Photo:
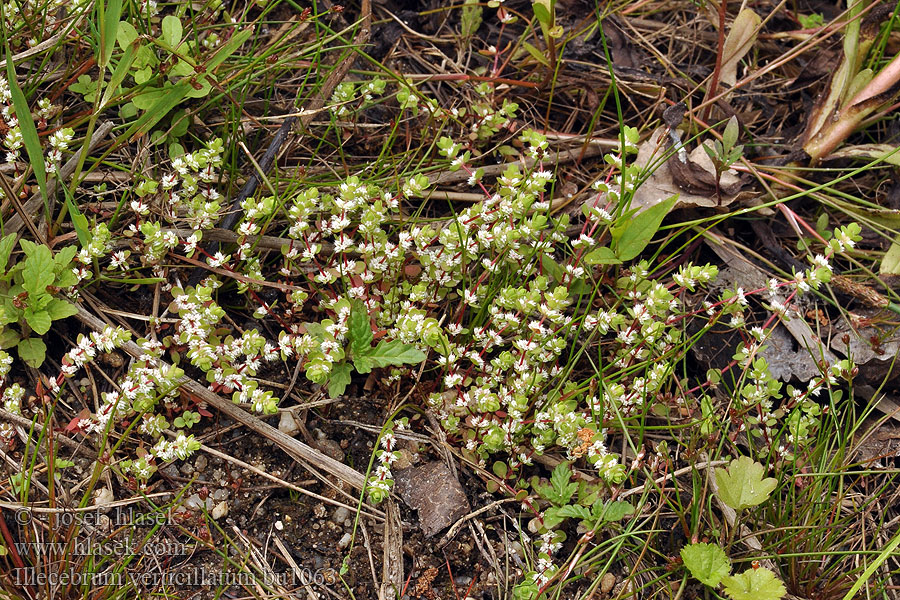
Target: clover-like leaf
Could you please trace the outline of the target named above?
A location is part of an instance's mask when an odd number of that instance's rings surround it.
[[[785,595],[786,590],[783,584],[768,568],[752,568],[735,576],[727,576],[722,579],[725,593],[733,600],[779,600]]]
[[[707,586],[716,587],[724,577],[730,573],[731,567],[730,559],[718,545],[700,542],[683,547],[680,554],[684,564],[692,576]]]
[[[715,474],[719,498],[728,506],[736,510],[756,506],[767,500],[777,485],[777,480],[773,478],[764,478],[765,468],[760,464],[745,456],[732,461],[726,469],[716,468]]]

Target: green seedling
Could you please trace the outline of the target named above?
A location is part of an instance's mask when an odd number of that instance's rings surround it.
[[[25,260],[6,270],[15,241],[15,234],[9,234],[0,241],[0,267],[6,271],[0,279],[0,348],[6,349],[16,347],[20,358],[33,367],[39,367],[44,361],[47,347],[42,339],[31,335],[43,336],[49,331],[53,322],[76,314],[78,310],[73,304],[54,295],[59,291],[69,289],[77,283],[77,277],[72,270],[71,263],[77,251],[75,246],[65,247],[54,255],[48,247],[22,239],[20,245],[26,256]]]

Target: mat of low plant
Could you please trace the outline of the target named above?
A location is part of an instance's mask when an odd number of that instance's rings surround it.
[[[226,429],[247,426],[254,444],[288,430],[335,461],[300,465],[324,481],[313,495],[324,503],[351,502],[357,513],[345,537],[341,518],[330,545],[343,551],[329,581],[304,582],[308,594],[541,599],[661,596],[745,599],[889,597],[895,585],[898,516],[884,502],[897,493],[890,456],[861,458],[861,441],[887,431],[896,356],[864,361],[832,342],[839,320],[865,331],[874,353],[895,343],[900,300],[890,283],[898,274],[896,143],[890,112],[896,99],[896,10],[861,1],[831,15],[807,15],[782,5],[733,13],[727,3],[690,5],[684,14],[654,2],[578,9],[555,1],[460,3],[399,17],[394,3],[296,6],[286,2],[171,4],[98,2],[2,5],[5,70],[0,82],[3,224],[0,240],[0,435],[5,463],[0,511],[21,511],[0,527],[0,585],[8,597],[187,596],[190,586],[135,576],[149,568],[137,553],[112,550],[87,558],[64,551],[81,536],[178,539],[221,568],[250,576],[254,595],[288,593],[266,575],[275,569],[220,504],[210,512],[206,475],[180,476]],[[398,514],[393,473],[429,453],[456,466],[475,509],[437,545],[412,535],[427,560],[407,560],[385,522]],[[824,80],[805,133],[767,116],[770,88],[782,85],[785,106],[800,103],[803,75],[795,69],[833,35],[842,39],[840,69]],[[132,524],[114,532],[17,517],[142,500],[169,519],[150,528]],[[649,23],[668,24],[703,41],[699,56],[676,42],[691,69],[669,57],[665,79],[636,80],[639,67],[617,68],[617,60],[653,52],[666,33]],[[255,417],[228,421],[196,392],[196,383]],[[460,573],[440,551],[452,539],[482,552]],[[816,375],[799,377],[771,360],[800,353]],[[297,486],[272,474],[272,493],[300,503]],[[323,429],[355,432],[355,443],[326,445]],[[675,192],[635,201],[641,186],[662,190],[660,170]],[[363,483],[352,493],[338,479],[342,460]],[[47,575],[65,571],[96,583],[52,583]],[[704,167],[685,151],[700,145],[712,166]],[[777,244],[759,244],[760,227],[778,232]],[[715,248],[726,244],[743,258],[728,262]],[[215,595],[243,587],[223,582],[206,590]],[[33,570],[41,583],[16,584],[16,577]],[[324,509],[303,518],[325,528]],[[49,562],[41,544],[61,542]],[[96,584],[112,572],[126,585]],[[632,25],[657,32],[631,39]]]

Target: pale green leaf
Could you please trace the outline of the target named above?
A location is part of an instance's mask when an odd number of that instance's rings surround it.
[[[362,302],[358,301],[354,301],[349,319],[348,330],[351,351],[354,356],[369,354],[375,349],[372,347],[373,333],[368,312]]]
[[[769,569],[763,568],[750,569],[735,576],[725,576],[722,580],[725,593],[733,600],[779,600],[785,595],[786,590],[783,584]]]
[[[716,483],[718,487],[718,496],[726,505],[736,510],[747,508],[758,505],[767,500],[777,485],[777,480],[773,478],[764,478],[765,468],[759,463],[755,462],[750,458],[745,456],[734,460],[730,463],[727,469],[717,468],[715,472]]]
[[[593,250],[583,257],[584,262],[589,265],[606,264],[621,264],[621,261],[609,247],[601,247]]]
[[[351,380],[351,367],[349,363],[342,363],[333,367],[328,384],[328,393],[330,398],[336,398],[344,393]]]
[[[74,305],[62,299],[54,298],[46,308],[46,312],[52,320],[58,320],[73,316],[78,313],[78,308]]]
[[[162,32],[162,40],[173,49],[177,48],[177,47],[181,41],[183,32],[181,22],[179,18],[173,15],[168,15],[163,18],[161,26]]]
[[[5,271],[8,265],[9,260],[16,241],[16,233],[11,233],[0,239],[0,271]]]
[[[891,244],[891,246],[885,254],[881,262],[879,273],[883,275],[900,275],[900,244],[896,241]]]
[[[730,573],[731,563],[724,551],[717,545],[701,542],[685,546],[680,553],[684,565],[695,579],[710,587],[716,587],[724,577]]]
[[[39,368],[44,361],[46,353],[46,345],[40,338],[28,338],[20,340],[17,346],[19,357],[29,365],[35,368]]]
[[[425,353],[411,345],[397,340],[386,341],[382,340],[368,355],[359,358],[364,360],[357,362],[357,357],[354,357],[354,365],[359,373],[368,373],[374,368],[414,364],[424,361],[426,357]]]
[[[38,334],[43,335],[49,331],[52,321],[50,316],[46,310],[35,310],[28,306],[23,313],[26,321],[33,331]]]
[[[629,261],[638,256],[650,242],[658,230],[664,218],[673,208],[677,200],[676,195],[639,213],[616,234],[615,253],[621,261]]]
[[[522,45],[531,56],[541,64],[546,67],[550,66],[549,60],[547,58],[540,50],[533,45],[527,42],[523,42]]]

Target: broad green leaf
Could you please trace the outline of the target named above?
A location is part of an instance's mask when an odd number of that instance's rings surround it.
[[[333,367],[328,384],[328,391],[330,399],[336,398],[344,393],[351,380],[351,367],[349,363],[344,362]]]
[[[543,271],[551,277],[554,281],[559,282],[563,279],[564,270],[559,264],[542,252],[540,258]]]
[[[382,340],[367,356],[354,357],[354,365],[359,373],[369,373],[374,368],[414,364],[424,361],[426,357],[425,353],[411,345],[397,340],[386,341]]]
[[[736,510],[756,506],[767,500],[777,485],[777,480],[773,478],[764,478],[765,468],[759,463],[755,462],[750,458],[745,456],[731,461],[727,469],[717,468],[715,472],[716,483],[718,487],[718,496],[726,505]]]
[[[501,461],[495,461],[493,464],[492,469],[495,475],[496,475],[502,479],[506,479],[508,472],[508,465]]]
[[[179,18],[173,15],[168,15],[163,18],[161,26],[162,32],[162,40],[173,49],[177,48],[177,47],[181,41],[183,32],[181,22]]]
[[[742,573],[734,576],[725,576],[722,580],[725,593],[733,600],[779,600],[787,593],[783,584],[768,568],[752,568]]]
[[[6,51],[6,62],[8,83],[23,142],[43,199],[46,219],[50,220],[49,198],[46,185],[46,168],[40,140],[26,99],[17,82],[15,70],[11,54],[7,44]]]
[[[16,331],[10,328],[2,328],[0,331],[0,349],[8,349],[16,346],[21,338],[21,335]]]
[[[62,299],[54,298],[51,301],[45,309],[47,313],[52,320],[58,320],[73,316],[78,313],[78,308],[74,305]]]
[[[44,361],[46,353],[46,344],[39,338],[28,338],[20,340],[17,346],[19,357],[23,360],[30,366],[36,368],[40,367]]]
[[[134,26],[128,22],[122,21],[118,23],[116,34],[116,39],[120,48],[124,51],[136,40],[138,39],[138,33]]]
[[[53,284],[55,280],[53,259],[51,251],[45,246],[41,245],[36,248],[33,254],[26,259],[22,274],[23,280],[22,287],[32,296],[37,296],[45,292],[47,286]]]
[[[58,274],[62,269],[69,268],[71,263],[78,251],[77,246],[66,246],[59,250],[53,258],[55,270]]]
[[[673,196],[668,199],[653,206],[638,214],[620,230],[615,240],[615,253],[621,261],[628,261],[637,257],[650,242],[658,230],[664,218],[673,208],[677,200],[677,196]]]
[[[30,307],[27,307],[24,312],[25,320],[34,332],[40,335],[46,334],[50,329],[52,321],[50,316],[46,310],[35,310]]]
[[[190,86],[186,96],[189,98],[202,98],[208,95],[212,88],[209,79],[215,79],[211,74],[206,74],[199,82],[201,87],[197,88]]]
[[[369,354],[375,349],[372,347],[373,333],[369,316],[364,304],[359,301],[353,301],[348,327],[351,351],[354,356]]]
[[[606,264],[621,264],[622,262],[609,247],[601,247],[595,249],[583,257],[584,262],[589,265]]]
[[[10,257],[16,241],[16,233],[11,233],[0,239],[0,272],[5,272],[9,262]]]
[[[723,578],[729,574],[731,569],[730,559],[718,545],[700,542],[683,547],[680,554],[684,564],[693,577],[702,583],[713,588],[717,586]]]
[[[601,518],[605,522],[615,522],[620,521],[627,516],[632,515],[636,509],[629,503],[622,501],[614,501],[604,506],[600,500],[594,506],[594,512],[597,517]]]
[[[554,528],[565,520],[566,515],[562,514],[564,509],[569,507],[561,507],[553,506],[546,509],[542,515],[543,527],[550,529]]]

